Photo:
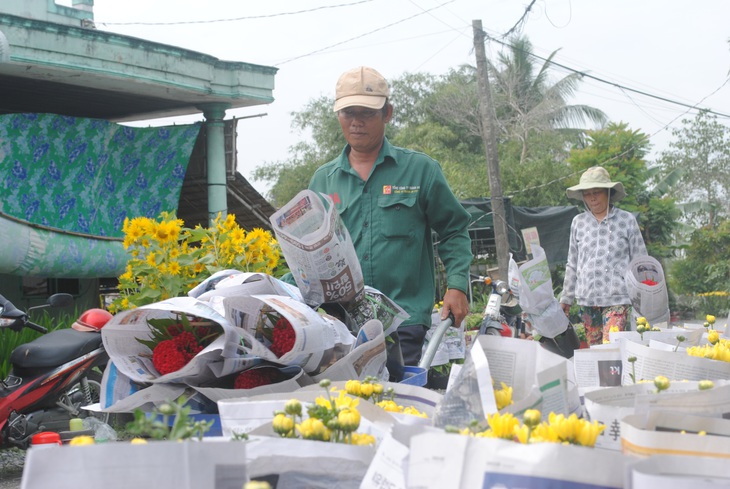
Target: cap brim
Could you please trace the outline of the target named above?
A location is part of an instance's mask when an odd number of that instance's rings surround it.
[[[87,332],[98,331],[98,329],[83,325],[77,321],[76,321],[72,324],[71,328],[78,331]]]
[[[334,105],[334,113],[345,108],[357,106],[373,109],[381,109],[385,104],[387,97],[383,96],[361,95],[354,95],[343,97],[337,100]]]

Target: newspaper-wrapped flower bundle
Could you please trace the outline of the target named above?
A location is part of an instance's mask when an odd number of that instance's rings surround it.
[[[256,332],[256,338],[264,343],[278,359],[292,350],[296,341],[296,333],[290,322],[283,316],[277,317],[276,311],[266,312],[262,311],[261,317]]]
[[[282,437],[289,438],[295,438],[299,437],[310,440],[315,440],[356,445],[375,445],[375,439],[372,435],[357,432],[361,421],[361,415],[357,408],[360,398],[348,396],[345,391],[339,391],[338,396],[333,398],[329,390],[330,382],[323,380],[318,384],[326,390],[326,397],[322,396],[316,398],[314,403],[306,407],[308,417],[303,419],[303,408],[301,402],[296,399],[292,399],[286,403],[283,411],[275,412],[272,424],[273,430]]]
[[[403,406],[394,401],[395,394],[395,390],[392,388],[385,389],[383,385],[377,381],[377,378],[372,377],[368,377],[362,381],[356,380],[348,380],[345,385],[345,392],[350,395],[370,401],[390,413],[399,413],[424,418],[428,418],[427,414],[419,410],[413,406]]]
[[[462,434],[490,438],[500,438],[521,443],[564,443],[593,448],[598,437],[606,427],[601,423],[580,418],[575,413],[568,416],[551,412],[548,416],[548,421],[541,421],[541,414],[539,410],[529,409],[523,415],[522,422],[511,413],[495,413],[487,416],[487,427],[485,428],[477,424],[457,431]]]
[[[178,371],[184,367],[199,353],[222,333],[212,321],[201,321],[195,318],[191,321],[186,314],[180,314],[173,318],[155,318],[148,319],[150,337],[147,339],[137,338],[138,342],[148,347],[152,353],[152,362],[156,370],[162,375]]]
[[[284,377],[280,371],[274,367],[263,367],[261,368],[254,368],[245,370],[236,375],[234,382],[234,389],[251,389],[262,386],[277,383],[284,379]]]
[[[715,330],[713,330],[708,333],[708,345],[704,345],[691,347],[686,349],[687,355],[703,358],[727,362],[730,362],[730,339],[719,338],[719,333]]]

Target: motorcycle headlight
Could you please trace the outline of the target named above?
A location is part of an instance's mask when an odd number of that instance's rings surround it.
[[[510,291],[509,287],[506,282],[500,280],[495,283],[495,290],[499,295],[503,295],[509,292]]]

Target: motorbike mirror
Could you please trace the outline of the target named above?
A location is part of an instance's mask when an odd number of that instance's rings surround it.
[[[52,295],[48,299],[48,304],[52,307],[64,307],[73,304],[74,300],[72,295],[67,293],[57,293]]]

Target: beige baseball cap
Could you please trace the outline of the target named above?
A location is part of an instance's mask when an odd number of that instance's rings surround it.
[[[372,109],[381,109],[390,95],[390,91],[386,80],[379,72],[372,68],[361,66],[348,71],[341,75],[336,84],[336,94],[334,108],[335,112],[348,107],[355,106],[360,106]]]

